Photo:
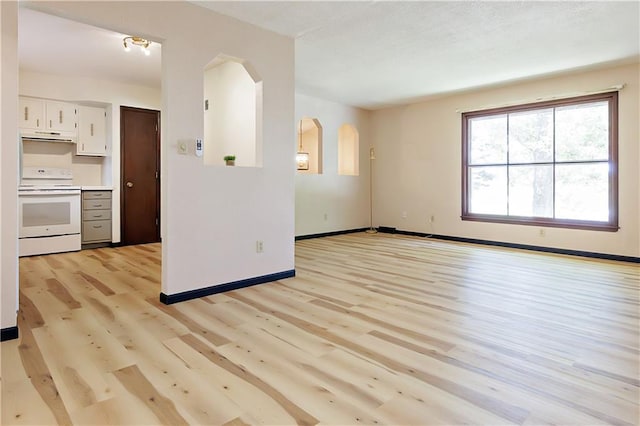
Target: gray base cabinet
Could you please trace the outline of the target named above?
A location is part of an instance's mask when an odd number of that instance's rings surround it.
[[[82,246],[95,247],[101,245],[107,245],[112,242],[111,221],[111,207],[112,195],[111,191],[105,190],[84,190],[82,194]]]

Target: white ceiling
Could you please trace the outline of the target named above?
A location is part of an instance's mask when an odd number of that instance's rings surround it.
[[[103,79],[119,82],[159,88],[161,84],[161,46],[153,42],[149,47],[151,54],[146,57],[140,49],[132,48],[130,52],[124,51],[123,38],[129,35],[114,32],[21,7],[19,11],[18,30],[18,53],[20,70]]]
[[[452,2],[368,1],[342,2],[194,1],[193,3],[279,33],[296,38],[296,91],[347,104],[373,109],[502,83],[608,64],[637,61],[640,56],[640,2],[578,1],[545,2],[529,1],[497,2]],[[19,47],[21,68],[79,74],[149,85],[160,85],[160,50],[157,44],[150,58],[137,52],[123,53],[120,41],[123,35],[22,9],[20,13]],[[77,41],[78,34],[91,40],[84,44]]]

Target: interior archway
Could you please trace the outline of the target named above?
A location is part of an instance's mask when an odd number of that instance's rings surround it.
[[[262,160],[262,80],[247,61],[223,55],[219,55],[208,64],[204,71],[204,165],[223,165],[225,156],[235,156],[235,165],[249,167],[261,167]]]

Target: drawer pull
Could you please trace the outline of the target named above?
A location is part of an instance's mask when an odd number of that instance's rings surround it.
[[[61,109],[59,112],[59,123],[62,124],[63,122],[63,112]]]
[[[94,207],[102,207],[102,204],[95,204]]]
[[[90,128],[90,135],[93,136],[94,136],[94,125],[95,124],[91,123]]]
[[[93,218],[100,218],[104,216],[101,214],[97,215],[93,215]]]
[[[24,120],[27,121],[28,121],[28,115],[29,117],[28,111],[28,107],[25,107],[24,110]]]
[[[102,225],[93,225],[93,228],[96,229],[102,228]]]

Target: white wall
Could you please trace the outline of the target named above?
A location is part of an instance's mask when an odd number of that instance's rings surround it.
[[[640,256],[640,216],[639,137],[639,68],[637,64],[553,77],[491,89],[462,94],[406,106],[380,110],[373,113],[372,134],[377,156],[374,178],[374,221],[377,226],[388,226],[403,230],[585,251],[630,256]],[[461,221],[461,115],[459,111],[467,111],[508,104],[532,102],[540,98],[577,95],[589,91],[600,90],[621,83],[628,84],[619,94],[619,222],[621,229],[617,232],[590,231],[555,228],[546,228],[544,237],[539,236],[539,227],[516,225]],[[431,215],[436,219],[431,225],[428,220]]]
[[[17,2],[2,2],[0,4],[0,26],[1,30],[0,49],[0,58],[1,62],[0,73],[0,178],[0,269],[1,289],[0,328],[4,329],[17,326],[18,292],[18,261],[17,232],[18,228],[17,213],[18,137],[17,124],[18,120],[17,81],[18,77],[17,54]]]
[[[109,146],[109,156],[105,158],[93,157],[69,156],[74,174],[74,183],[86,185],[102,185],[113,186],[112,203],[113,208],[112,225],[112,240],[117,243],[121,241],[120,224],[120,106],[126,106],[153,109],[157,110],[161,109],[161,89],[119,83],[91,78],[71,77],[33,72],[21,71],[19,75],[19,94],[23,96],[31,96],[63,100],[73,102],[87,102],[108,105],[108,121],[111,125],[107,130],[107,136],[110,141]],[[58,151],[67,147],[58,147]]]
[[[294,165],[292,154],[294,145],[291,135],[294,112],[294,44],[292,39],[272,33],[184,2],[155,2],[151,8],[147,2],[42,2],[28,4],[40,10],[123,33],[141,34],[163,44],[162,55],[162,197],[163,255],[162,292],[169,295],[228,282],[290,270],[294,268]],[[212,59],[222,53],[248,59],[263,80],[263,168],[206,167],[200,158],[177,154],[177,140],[190,139],[203,136],[203,69]],[[2,67],[15,68],[16,59],[8,60],[3,56]],[[256,254],[256,240],[264,241],[264,253]],[[15,203],[15,184],[12,199],[3,193],[3,201]],[[15,109],[8,117],[15,118]]]
[[[369,129],[370,123],[370,112],[360,109],[296,93],[296,128],[301,118],[316,118],[322,126],[323,144],[323,163],[322,174],[296,174],[295,183],[296,192],[295,211],[295,232],[297,236],[369,227],[369,164],[368,155],[371,142]],[[339,128],[345,123],[353,125],[359,131],[360,149],[359,156],[360,176],[338,175],[338,140]],[[294,128],[291,134],[292,146],[297,146],[298,129]],[[292,150],[291,157],[295,156],[295,150]]]

